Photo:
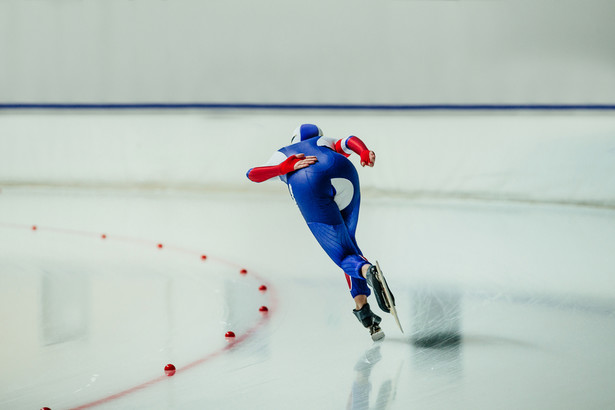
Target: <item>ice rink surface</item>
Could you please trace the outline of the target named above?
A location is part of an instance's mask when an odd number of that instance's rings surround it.
[[[394,292],[405,333],[401,333],[390,316],[382,313],[386,340],[375,344],[351,313],[353,305],[342,273],[318,247],[289,197],[274,194],[204,193],[22,188],[4,188],[0,194],[0,319],[2,338],[0,384],[0,409],[136,409],[594,409],[615,408],[615,302],[612,297],[615,281],[615,213],[609,209],[518,203],[420,200],[364,195],[357,239],[367,258],[379,260]],[[173,376],[165,376],[164,367],[171,362],[178,370]],[[229,341],[224,335],[230,330],[237,336]]]

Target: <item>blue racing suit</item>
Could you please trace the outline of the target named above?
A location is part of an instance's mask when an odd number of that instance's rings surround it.
[[[276,155],[279,160],[299,154],[317,157],[318,161],[310,166],[279,176],[288,186],[289,190],[309,228],[318,242],[328,255],[346,274],[352,297],[359,295],[370,295],[370,290],[361,274],[361,267],[369,263],[360,250],[355,237],[358,221],[360,202],[360,188],[358,174],[353,164],[343,155],[335,151],[330,139],[322,137],[309,139],[279,149]]]

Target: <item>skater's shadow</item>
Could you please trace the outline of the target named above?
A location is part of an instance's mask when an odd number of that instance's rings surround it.
[[[361,355],[354,367],[355,373],[355,377],[352,386],[347,408],[351,410],[366,410],[370,409],[379,410],[389,409],[396,395],[396,384],[391,377],[386,379],[380,384],[376,399],[372,406],[370,406],[370,399],[372,387],[371,378],[371,374],[374,367],[382,358],[380,351],[380,344],[376,344]]]

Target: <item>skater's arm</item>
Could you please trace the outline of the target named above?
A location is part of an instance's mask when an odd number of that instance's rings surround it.
[[[349,156],[351,152],[354,152],[360,156],[361,160],[361,165],[363,166],[367,165],[373,168],[375,161],[375,153],[369,150],[366,146],[362,140],[355,136],[350,136],[350,137],[343,139],[338,140],[335,145],[335,151],[344,155]]]
[[[257,167],[251,168],[246,174],[249,179],[254,182],[260,182],[301,169],[313,164],[317,161],[316,157],[312,156],[307,157],[303,154],[297,154],[289,157],[278,165]]]

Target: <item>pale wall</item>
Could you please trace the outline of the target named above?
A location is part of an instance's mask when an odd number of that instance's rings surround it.
[[[148,102],[420,104],[441,103],[530,103],[615,104],[615,24],[615,2],[608,0],[571,1],[409,0],[314,0],[309,2],[224,0],[4,0],[0,2],[0,103],[139,103]]]

